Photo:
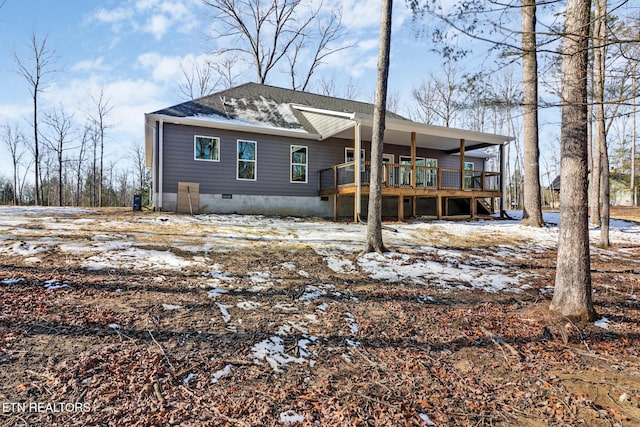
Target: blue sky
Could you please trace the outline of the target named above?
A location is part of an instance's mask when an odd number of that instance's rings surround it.
[[[55,73],[48,77],[48,87],[42,97],[42,112],[62,105],[67,113],[73,113],[76,124],[81,127],[92,108],[91,96],[97,97],[102,87],[113,110],[107,120],[110,125],[107,135],[106,150],[108,163],[125,164],[132,145],[142,143],[144,137],[143,114],[186,100],[179,95],[180,63],[204,58],[213,47],[213,42],[208,36],[211,23],[210,10],[197,0],[7,0],[0,13],[0,125],[19,125],[27,137],[32,133],[30,119],[32,106],[28,87],[24,79],[16,73],[14,52],[23,57],[29,54],[28,45],[33,32],[39,39],[48,36],[48,47],[56,52]],[[343,7],[343,23],[347,35],[345,40],[354,46],[330,58],[317,72],[336,79],[336,88],[344,87],[350,79],[357,86],[360,100],[372,101],[375,84],[380,9],[378,3],[367,0],[325,0],[324,5],[339,4]],[[441,68],[442,59],[429,51],[429,41],[416,37],[410,14],[403,0],[396,0],[394,4],[394,22],[389,91],[399,95],[402,101],[409,101],[411,87]],[[7,161],[6,149],[3,145],[0,149],[0,175],[10,176],[10,165]],[[477,64],[487,57],[486,48],[479,48],[467,60],[469,64]],[[267,83],[288,87],[289,81],[286,75],[274,73]],[[238,83],[254,80],[253,73],[239,77]]]

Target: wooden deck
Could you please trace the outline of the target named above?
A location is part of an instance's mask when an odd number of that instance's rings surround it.
[[[383,198],[397,198],[396,206],[398,220],[405,219],[405,212],[411,216],[418,216],[418,199],[434,199],[435,208],[430,215],[439,219],[454,216],[449,211],[450,199],[468,199],[468,211],[464,215],[472,218],[476,217],[479,203],[483,209],[493,213],[493,200],[502,197],[501,188],[501,174],[497,172],[466,170],[432,167],[417,165],[413,167],[409,164],[385,163],[382,193]],[[358,166],[353,161],[319,171],[319,196],[333,196],[334,206],[334,219],[339,215],[341,198],[355,197],[358,192],[358,184],[356,180],[356,170]],[[370,162],[363,162],[360,174],[360,194],[365,197],[369,195],[370,172]],[[355,221],[358,215],[356,204],[352,201]],[[406,212],[407,197],[410,203],[408,207],[410,212]]]

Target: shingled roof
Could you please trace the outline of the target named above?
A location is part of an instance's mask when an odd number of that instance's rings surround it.
[[[158,114],[175,117],[206,118],[212,118],[217,117],[222,119],[237,120],[284,129],[301,130],[316,134],[316,130],[300,111],[292,106],[299,105],[325,110],[348,113],[373,114],[373,104],[271,86],[254,83],[247,83],[242,85],[156,111],[151,114]],[[389,111],[386,117],[402,120],[408,119]]]

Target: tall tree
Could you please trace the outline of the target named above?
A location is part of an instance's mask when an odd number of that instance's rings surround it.
[[[392,15],[392,0],[383,0],[382,4],[378,61],[376,87],[374,106],[371,148],[371,170],[367,225],[366,244],[363,253],[374,252],[382,253],[386,251],[382,236],[382,197],[381,193],[383,173],[383,141],[385,126],[386,104],[389,68]]]
[[[289,63],[289,73],[292,89],[304,91],[308,89],[312,77],[317,68],[322,65],[327,57],[341,50],[348,49],[352,45],[345,45],[333,47],[333,44],[344,36],[342,25],[342,12],[339,8],[331,11],[326,19],[316,18],[317,24],[315,34],[318,37],[310,37],[305,33],[297,40],[286,55]],[[305,73],[302,78],[302,83],[298,83],[298,69],[300,68],[301,58],[306,58],[308,65],[305,69]],[[310,56],[311,60],[307,61]]]
[[[344,48],[333,43],[342,37],[341,23],[338,15],[334,14],[324,25],[320,25],[314,30],[313,23],[318,22],[324,4],[320,1],[316,8],[311,1],[295,0],[202,0],[204,4],[211,7],[215,18],[214,37],[224,39],[223,47],[216,49],[216,54],[236,53],[248,60],[256,72],[257,82],[261,84],[266,83],[270,72],[283,60],[288,59],[293,89],[298,89],[296,82],[297,67],[301,62],[299,57],[300,49],[315,41],[315,48],[309,61],[304,62],[307,68],[302,87],[306,88],[311,75],[327,56]]]
[[[15,127],[7,126],[3,126],[2,140],[7,147],[10,153],[12,162],[13,174],[13,204],[16,205],[20,204],[18,179],[19,181],[19,170],[18,170],[21,159],[24,153],[24,147],[25,141],[24,136],[17,126]]]
[[[92,101],[95,109],[90,118],[94,125],[99,143],[99,173],[97,178],[98,190],[98,206],[103,207],[102,194],[103,181],[104,159],[104,152],[105,136],[106,130],[110,127],[107,123],[107,118],[113,109],[104,93],[104,87],[101,87],[100,92],[97,96],[91,96]]]
[[[34,143],[33,150],[34,154],[35,176],[35,204],[38,205],[42,202],[40,167],[40,149],[38,123],[38,102],[41,92],[45,90],[46,86],[46,76],[55,71],[51,67],[53,66],[55,58],[55,51],[51,50],[47,47],[47,35],[40,41],[33,32],[29,46],[29,54],[24,57],[20,57],[17,53],[14,53],[14,59],[17,65],[19,74],[27,81],[32,98],[33,104],[33,115]]]
[[[610,210],[609,205],[610,201],[609,188],[609,162],[607,146],[607,134],[605,118],[605,69],[607,34],[606,24],[607,12],[607,0],[594,0],[594,7],[593,44],[593,72],[595,120],[593,140],[594,140],[594,152],[598,151],[600,164],[598,169],[600,173],[599,185],[599,198],[601,206],[600,217],[600,244],[606,247],[610,246],[609,237],[609,220]]]
[[[178,85],[178,89],[181,95],[190,100],[206,96],[214,92],[222,80],[221,76],[216,74],[213,64],[207,60],[200,60],[197,58],[192,58],[186,63],[181,61],[179,67],[182,77]]]
[[[45,141],[55,155],[58,175],[58,206],[63,206],[63,175],[64,157],[65,151],[69,149],[68,145],[73,127],[72,115],[68,115],[60,105],[59,109],[45,115],[44,123],[50,127],[49,137],[45,137]]]
[[[85,125],[80,140],[80,144],[78,148],[77,157],[75,165],[76,192],[75,197],[75,206],[80,206],[82,199],[82,174],[83,170],[84,162],[86,158],[88,147],[89,142],[91,138],[90,136],[93,131],[92,127],[89,125]]]
[[[438,50],[447,58],[459,59],[469,52],[467,45],[461,46],[450,43],[450,38],[462,35],[488,43],[491,50],[500,50],[504,58],[511,57],[516,53],[522,57],[524,101],[523,107],[524,137],[524,200],[523,224],[534,226],[543,226],[540,180],[538,130],[538,76],[537,55],[540,50],[537,38],[536,23],[536,11],[538,3],[536,0],[521,0],[520,13],[522,23],[520,32],[504,25],[510,18],[510,11],[518,11],[518,6],[511,2],[504,3],[492,1],[475,0],[453,3],[435,0],[408,0],[414,12],[428,13],[443,22],[448,28],[438,28],[433,33],[433,37],[438,46]],[[520,35],[519,45],[514,36]]]
[[[430,75],[429,81],[424,81],[419,86],[412,88],[412,96],[421,115],[427,124],[435,124],[449,127],[453,125],[459,113],[465,108],[465,104],[463,100],[465,96],[463,92],[464,82],[459,74],[454,61],[446,60],[441,68],[443,77],[439,77],[433,74]]]
[[[522,223],[525,225],[539,227],[543,226],[542,209],[540,185],[540,173],[539,160],[540,154],[538,132],[538,76],[536,30],[536,0],[522,0],[521,14],[522,18],[522,63],[523,85],[523,117],[524,171],[524,201]]]
[[[561,161],[560,216],[560,226],[554,296],[550,305],[550,309],[570,318],[588,321],[595,320],[596,314],[592,300],[588,222],[588,170],[587,151],[588,147],[587,128],[587,55],[589,36],[590,0],[567,0],[562,51],[562,78]]]

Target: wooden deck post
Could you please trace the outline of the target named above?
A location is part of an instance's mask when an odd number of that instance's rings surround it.
[[[334,218],[334,222],[338,220],[339,208],[338,196],[339,195],[335,194],[333,196],[333,209],[334,215],[333,213]]]
[[[398,197],[397,195],[398,203],[398,221],[402,221],[404,217],[404,197],[403,195],[399,195]]]
[[[504,157],[504,144],[502,144],[499,149],[500,153],[500,173],[499,177],[500,183],[499,182],[501,195],[500,200],[500,218],[504,218],[504,214],[506,210],[506,203],[505,199],[506,187],[504,177],[505,160]]]
[[[357,199],[358,197],[357,193],[355,196],[354,194],[354,198],[353,217],[354,223],[358,223],[358,203],[359,203]]]
[[[361,144],[360,123],[356,123],[354,127],[354,183],[356,186],[356,190],[354,198],[354,222],[357,223],[359,222],[359,216],[361,212],[361,160],[360,156]]]
[[[417,178],[416,152],[416,132],[411,132],[411,187],[415,189],[416,188]]]
[[[475,219],[477,216],[477,202],[475,197],[471,197],[470,200],[470,215],[471,219]]]
[[[465,163],[465,140],[461,138],[460,143],[460,189],[463,190],[465,189],[465,171],[464,167]]]

